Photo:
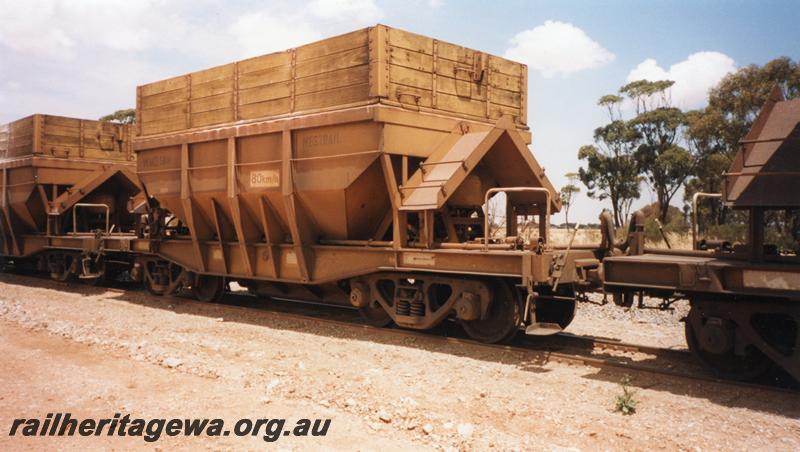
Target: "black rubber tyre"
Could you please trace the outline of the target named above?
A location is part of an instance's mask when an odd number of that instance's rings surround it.
[[[512,288],[504,282],[498,281],[492,284],[493,294],[493,299],[490,305],[489,310],[485,319],[469,321],[460,321],[464,331],[473,339],[485,343],[496,343],[509,340],[515,336],[520,326],[522,310]]]
[[[200,301],[205,302],[218,302],[224,294],[226,286],[225,280],[223,277],[210,275],[197,275],[195,283],[192,288],[193,295]]]

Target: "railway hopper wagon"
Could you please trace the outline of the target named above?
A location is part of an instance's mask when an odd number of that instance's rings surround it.
[[[200,300],[214,300],[232,280],[261,295],[315,300],[357,307],[370,324],[428,329],[447,319],[458,319],[473,338],[493,343],[514,334],[524,323],[532,333],[556,332],[568,324],[574,314],[575,255],[555,250],[547,244],[549,215],[561,208],[558,196],[528,148],[531,138],[526,122],[527,68],[523,65],[488,54],[380,25],[288,50],[140,86],[137,95],[137,173],[150,198],[152,216],[143,238],[135,242],[136,270],[152,293],[163,294],[190,286]],[[500,218],[488,219],[486,201],[505,191],[506,238],[491,238]],[[518,231],[534,223],[516,221],[524,215],[538,220],[536,240],[524,241]]]
[[[117,270],[119,266],[131,265],[130,244],[134,237],[135,218],[129,210],[131,199],[140,192],[135,171],[135,155],[132,150],[129,127],[125,125],[50,115],[37,114],[0,126],[0,169],[2,173],[2,200],[0,204],[0,250],[4,264],[11,262],[20,267],[31,266],[50,273],[54,279],[64,280],[74,275],[93,281],[99,280]]]
[[[761,375],[772,362],[800,381],[800,220],[800,99],[785,101],[777,87],[753,124],[725,177],[723,194],[697,194],[695,201],[702,196],[717,197],[736,214],[747,217],[747,234],[742,243],[717,243],[697,238],[693,250],[679,251],[641,249],[632,255],[606,258],[603,262],[605,290],[612,293],[625,304],[630,305],[636,293],[644,293],[669,299],[688,298],[691,306],[685,325],[687,343],[695,355],[725,378],[749,379]]]

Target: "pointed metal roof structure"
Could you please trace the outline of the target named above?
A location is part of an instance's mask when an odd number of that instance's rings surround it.
[[[723,202],[734,208],[761,207],[770,207],[779,208],[800,206],[800,99],[785,100],[778,86],[776,85],[747,135],[740,141],[742,145],[725,177]]]

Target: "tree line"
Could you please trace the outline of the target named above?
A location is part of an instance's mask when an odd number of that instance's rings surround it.
[[[578,179],[586,186],[589,198],[609,201],[617,228],[624,224],[634,200],[640,198],[643,182],[656,195],[659,221],[666,223],[671,202],[680,189],[684,188],[683,204],[689,201],[695,192],[721,192],[724,175],[740,146],[739,142],[747,133],[773,87],[777,84],[787,99],[800,96],[800,63],[782,56],[761,66],[749,65],[727,75],[709,93],[707,107],[698,110],[684,111],[674,106],[669,91],[675,82],[668,80],[650,81],[644,80],[634,81],[621,87],[617,93],[602,96],[597,104],[607,112],[609,123],[594,129],[593,144],[582,146],[578,151],[578,158],[585,163],[578,172]],[[703,220],[721,221],[719,210],[707,209],[702,212]],[[570,182],[570,197],[577,187]]]

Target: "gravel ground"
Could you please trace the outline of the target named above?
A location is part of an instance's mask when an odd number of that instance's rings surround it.
[[[631,374],[637,413],[626,417],[613,410],[615,397],[622,393],[619,371],[550,362],[545,354],[490,350],[425,338],[401,337],[283,317],[266,311],[244,310],[174,298],[157,298],[142,292],[57,284],[43,279],[0,274],[0,348],[5,364],[0,369],[0,431],[8,432],[12,417],[44,417],[47,412],[68,411],[81,416],[108,417],[119,411],[142,417],[220,417],[230,421],[243,417],[331,418],[331,429],[327,437],[304,438],[284,437],[268,446],[280,449],[455,450],[800,450],[800,396],[712,383],[670,379],[648,374]],[[686,313],[640,311],[581,304],[572,332],[659,345],[682,342],[682,327],[673,323]],[[158,443],[145,443],[139,438],[92,437],[88,438],[11,437],[0,435],[0,450],[82,448],[257,449],[269,445],[260,438],[162,438]]]
[[[660,299],[645,298],[645,309],[634,308],[621,308],[614,305],[609,296],[605,305],[602,294],[589,294],[590,301],[578,304],[575,319],[566,331],[576,334],[587,335],[618,339],[624,342],[648,345],[674,349],[686,349],[683,319],[688,314],[689,304],[685,301],[676,302],[667,310],[656,309]]]

